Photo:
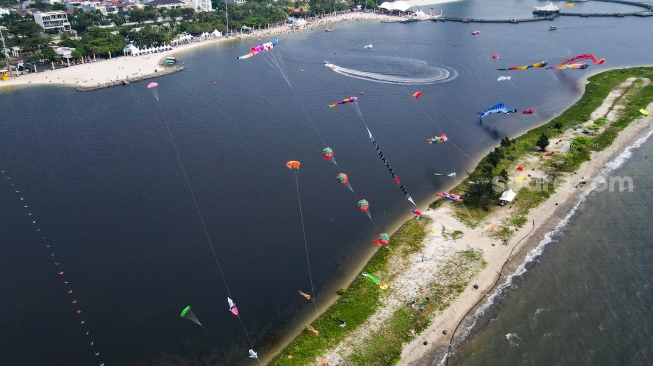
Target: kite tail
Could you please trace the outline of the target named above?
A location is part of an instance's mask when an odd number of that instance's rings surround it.
[[[331,104],[328,106],[332,108],[335,107],[340,103],[333,103],[335,104]]]
[[[477,112],[477,113],[479,116],[479,118],[482,118],[483,117],[485,113],[483,112]]]

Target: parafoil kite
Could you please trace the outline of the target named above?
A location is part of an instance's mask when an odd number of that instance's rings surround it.
[[[436,176],[441,176],[456,177],[456,173],[454,172],[452,173],[447,173],[449,174],[441,173],[435,173]]]
[[[448,199],[454,202],[457,202],[461,200],[460,196],[456,195],[452,193],[443,192],[441,193],[437,193],[436,196],[439,197],[443,198]]]
[[[286,166],[290,169],[299,169],[300,165],[300,162],[298,161],[288,161],[286,164]]]
[[[327,147],[326,148],[322,150],[322,155],[324,160],[327,160],[332,158],[333,156],[333,151],[331,148]]]
[[[443,142],[448,141],[448,139],[444,133],[440,136],[435,136],[432,138],[427,139],[427,142],[429,142],[429,144],[439,143]]]
[[[253,350],[254,349],[249,349],[249,358],[253,358],[256,359],[258,358],[257,354],[258,353]]]
[[[499,58],[499,55],[498,54],[494,54],[493,56],[492,54],[492,59],[496,59],[495,60]]]
[[[357,97],[349,97],[351,98],[347,98],[340,102],[337,102],[333,104],[331,104],[328,106],[332,108],[342,104],[350,103],[355,102],[357,101]]]
[[[417,217],[421,216],[422,212],[420,210],[414,209],[412,210],[409,211],[409,212],[417,216]]]
[[[307,329],[313,333],[314,335],[319,336],[319,331],[318,331],[311,326],[307,326]]]
[[[311,296],[310,295],[305,293],[301,291],[299,291],[297,292],[308,300],[312,299],[311,298]]]
[[[371,44],[364,46],[364,49],[368,49],[368,50],[373,48],[373,45]]]
[[[239,315],[238,310],[234,302],[228,296],[229,311],[231,311],[234,315],[238,316]]]
[[[420,91],[418,91],[416,92],[412,95],[415,99],[418,99],[422,94],[422,92]]]
[[[517,109],[510,109],[505,106],[504,103],[500,103],[482,112],[477,112],[477,113],[481,119],[485,116],[496,113],[512,114],[517,112]]]
[[[589,64],[585,63],[573,63],[571,64],[564,64],[551,67],[548,69],[559,69],[557,70],[564,69],[585,69],[589,67]]]
[[[497,81],[502,81],[509,80],[507,81],[511,80],[511,76],[499,76],[497,79]]]
[[[546,61],[542,61],[534,64],[532,65],[516,66],[504,68],[498,68],[497,70],[503,71],[516,70],[525,70],[531,68],[540,68],[545,66],[549,63]]]
[[[278,43],[278,38],[273,41],[261,44],[258,45],[250,48],[251,53],[241,56],[237,57],[237,59],[246,59],[255,55],[261,52],[267,52],[272,50]]]
[[[367,212],[369,209],[369,204],[365,199],[361,199],[357,204],[360,211],[365,212]]]
[[[524,109],[523,114],[532,114],[534,113],[534,109],[532,107],[531,109],[525,110]]]
[[[336,180],[341,184],[347,184],[348,182],[348,176],[344,173],[340,173],[336,176]]]
[[[376,284],[379,288],[383,290],[387,290],[388,286],[378,280],[378,279],[371,275],[366,273],[362,273],[362,275],[366,277]]]
[[[376,240],[374,240],[373,244],[376,245],[384,245],[384,246],[388,244],[390,239],[389,235],[386,233],[381,233]]]
[[[150,90],[157,101],[157,102],[159,101],[158,90],[158,83],[154,82],[149,83],[147,87],[149,91]]]
[[[190,306],[187,306],[187,307],[183,309],[180,315],[183,318],[193,322],[203,327],[203,326],[192,311]]]

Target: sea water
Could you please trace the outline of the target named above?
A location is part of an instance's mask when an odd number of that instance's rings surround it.
[[[311,291],[311,273],[319,306],[332,296],[342,280],[362,269],[361,261],[373,252],[372,240],[378,235],[373,223],[356,209],[357,198],[334,180],[339,170],[319,153],[328,144],[359,197],[369,201],[373,220],[384,232],[410,216],[408,202],[380,160],[356,111],[346,104],[330,109],[328,104],[359,95],[359,107],[374,137],[406,189],[422,209],[455,180],[433,175],[455,171],[461,177],[474,166],[478,157],[498,145],[500,137],[517,135],[561,113],[582,95],[582,77],[591,71],[650,63],[653,55],[647,46],[650,18],[603,19],[563,18],[556,20],[558,31],[548,31],[548,22],[512,24],[413,23],[409,24],[341,23],[330,32],[311,32],[279,37],[285,77],[261,55],[243,61],[235,58],[265,39],[214,44],[178,57],[186,71],[157,79],[162,112],[143,82],[87,93],[56,87],[0,89],[0,168],[6,172],[0,187],[0,310],[0,347],[5,365],[93,364],[98,360],[117,365],[181,362],[235,365],[248,362],[247,349],[253,346],[264,358],[279,339],[304,326],[312,308],[296,291]],[[529,18],[534,1],[466,1],[436,6],[450,16]],[[497,82],[497,68],[546,61],[552,63],[589,51],[608,60],[605,65],[593,65],[585,71],[532,69],[512,73],[510,82]],[[349,69],[407,79],[433,79],[442,68],[456,75],[448,82],[431,84],[383,83],[338,74],[323,66],[326,60]],[[220,263],[216,264],[167,131],[167,120]],[[311,267],[309,272],[294,181],[285,164],[289,160],[301,160],[299,183]],[[67,277],[83,315],[77,313],[42,240],[45,232]],[[537,110],[534,115],[492,115],[479,124],[476,113],[501,102],[512,108]],[[189,304],[206,330],[179,317],[180,311]],[[425,139],[445,132],[449,142],[430,146]],[[228,295],[237,303],[243,324],[228,311]],[[93,347],[79,325],[82,319],[91,331]],[[423,93],[419,101],[411,97],[417,90]],[[621,9],[623,5],[597,4]]]

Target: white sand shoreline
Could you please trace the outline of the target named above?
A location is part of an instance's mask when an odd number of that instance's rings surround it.
[[[219,38],[179,45],[171,50],[152,54],[137,56],[123,56],[97,60],[54,70],[43,70],[35,73],[13,77],[9,80],[0,82],[0,90],[18,86],[33,86],[54,85],[76,87],[97,87],[107,83],[127,81],[136,78],[146,78],[157,77],[161,71],[167,69],[161,63],[168,56],[179,55],[206,46],[222,42],[245,39],[275,36],[321,30],[338,23],[349,21],[369,21],[398,20],[397,16],[374,13],[358,12],[351,12],[342,14],[326,16],[308,24],[303,29],[292,30],[284,25],[266,29],[256,30],[248,34],[242,34],[226,38]],[[427,0],[414,0],[415,3],[434,2]]]

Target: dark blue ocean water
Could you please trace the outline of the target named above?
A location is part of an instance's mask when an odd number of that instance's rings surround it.
[[[521,133],[560,113],[580,97],[580,77],[604,68],[649,64],[653,54],[646,46],[653,28],[649,18],[597,19],[568,18],[556,20],[558,32],[547,31],[549,23],[491,25],[425,22],[409,24],[352,23],[337,25],[332,33],[316,32],[280,37],[281,71],[261,57],[237,60],[254,41],[221,43],[178,57],[188,70],[158,79],[160,106],[168,122],[231,293],[239,308],[243,325],[226,310],[228,292],[212,254],[157,103],[146,88],[147,82],[86,93],[58,87],[0,89],[0,168],[5,172],[0,190],[0,294],[0,348],[6,365],[58,365],[87,364],[128,365],[177,363],[234,365],[244,363],[249,345],[243,326],[262,357],[285,334],[304,323],[300,318],[311,310],[296,290],[311,290],[294,181],[284,162],[301,160],[299,184],[312,272],[318,303],[332,294],[339,280],[360,269],[360,260],[371,253],[371,241],[378,233],[369,219],[356,210],[356,197],[334,181],[339,170],[320,156],[324,143],[334,149],[339,166],[347,173],[357,194],[370,202],[371,215],[382,230],[388,230],[407,217],[411,208],[381,163],[355,110],[347,105],[331,108],[326,105],[350,96],[360,96],[359,109],[401,181],[421,208],[428,204],[437,192],[453,182],[433,176],[434,172],[464,171],[473,167],[473,159],[495,146],[501,136]],[[466,1],[442,5],[445,15],[528,17],[535,1]],[[557,72],[541,69],[513,73],[512,81],[497,83],[498,67],[531,64],[545,59],[552,63],[587,51],[609,61],[582,71]],[[371,82],[337,74],[322,65],[325,59],[346,68],[404,78],[428,79],[438,67],[452,71],[457,76],[448,82],[414,86]],[[536,116],[492,116],[479,126],[475,113],[500,102],[519,109],[535,108]],[[179,318],[178,313],[189,304],[207,330]],[[424,139],[445,131],[451,144],[427,145]],[[82,314],[75,314],[67,288],[72,288]],[[57,273],[63,268],[69,284],[65,287]],[[419,89],[424,94],[417,102],[410,96]],[[362,46],[372,43],[375,48],[369,53]],[[469,35],[478,28],[480,36]]]
[[[448,362],[453,365],[650,365],[653,361],[653,317],[651,310],[653,303],[653,284],[651,280],[653,252],[650,238],[653,233],[648,221],[653,194],[650,172],[653,167],[653,143],[649,140],[631,154],[623,166],[605,175],[631,179],[633,190],[615,183],[614,189],[590,193],[566,226],[542,252],[527,272],[513,281],[514,285],[480,319],[471,336],[458,347],[453,348],[454,355]]]

